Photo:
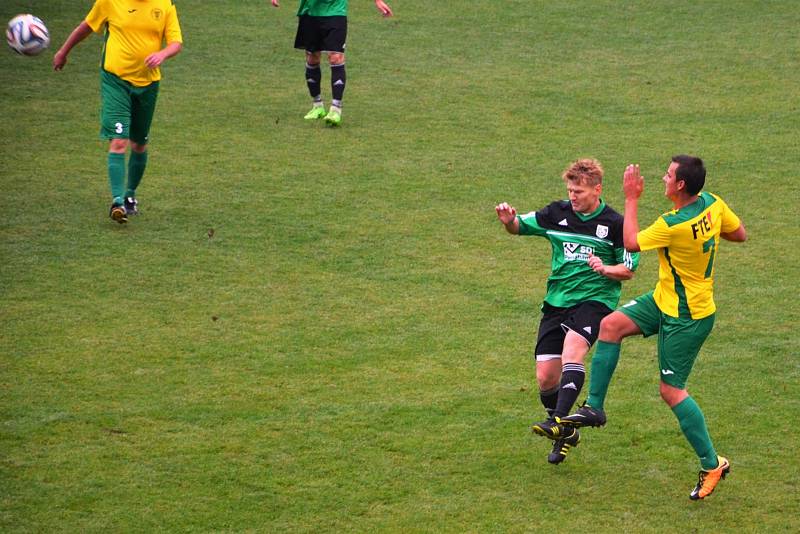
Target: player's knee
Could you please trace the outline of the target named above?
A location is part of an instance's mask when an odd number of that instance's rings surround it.
[[[559,384],[559,380],[551,377],[545,377],[541,378],[537,377],[538,387],[540,392],[545,391],[549,391],[553,390],[557,388]]]
[[[627,334],[626,330],[627,318],[625,315],[615,312],[608,315],[601,320],[599,338],[607,342],[614,342],[619,343]]]
[[[599,339],[601,339],[604,341],[616,341],[618,334],[618,330],[614,321],[611,314],[603,318],[600,323]]]
[[[142,153],[146,151],[147,149],[147,145],[145,144],[140,144],[132,141],[130,142],[131,150],[138,153]]]
[[[319,65],[319,64],[321,60],[321,53],[319,52],[307,52],[306,56],[306,60],[308,64],[314,66]]]
[[[551,390],[555,388],[559,385],[560,379],[560,373],[558,374],[553,373],[546,370],[537,369],[537,383],[540,391],[547,391]]]
[[[344,53],[339,53],[333,52],[328,55],[329,63],[332,65],[339,65],[344,63]]]
[[[128,139],[110,139],[109,150],[111,152],[125,152],[127,148],[129,143]]]
[[[667,384],[664,382],[660,382],[659,387],[659,392],[662,399],[671,407],[677,405],[689,396],[686,390]]]

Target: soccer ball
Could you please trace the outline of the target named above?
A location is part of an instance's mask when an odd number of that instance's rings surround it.
[[[49,33],[44,23],[38,18],[30,14],[21,14],[10,20],[7,27],[6,34],[8,44],[11,49],[20,54],[28,56],[32,56],[40,54],[50,43]]]

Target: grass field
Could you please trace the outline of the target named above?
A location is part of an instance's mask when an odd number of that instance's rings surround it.
[[[552,532],[800,532],[800,463],[797,458],[800,387],[797,290],[800,234],[791,218],[800,194],[799,11],[794,0],[610,1],[394,1],[395,19],[382,20],[370,1],[351,1],[344,125],[337,131],[301,120],[308,106],[301,53],[293,49],[296,1],[284,0],[278,10],[261,1],[178,2],[186,48],[166,66],[151,139],[150,162],[140,192],[142,215],[124,227],[109,221],[104,143],[98,139],[100,37],[92,36],[74,50],[63,73],[51,72],[52,54],[91,7],[91,0],[3,0],[0,20],[30,11],[46,21],[54,42],[48,54],[33,59],[0,52],[0,531],[10,532],[250,531],[269,532]],[[708,190],[720,194],[745,221],[751,240],[740,246],[724,242],[717,264],[717,324],[692,374],[689,389],[704,409],[715,444],[732,462],[732,473],[704,503],[689,502],[698,464],[670,411],[659,398],[654,340],[627,339],[606,407],[610,425],[585,432],[583,441],[558,468],[546,464],[550,443],[529,433],[530,422],[541,418],[531,356],[550,257],[546,241],[509,237],[497,221],[492,207],[503,199],[528,212],[564,195],[560,172],[580,155],[601,158],[607,171],[605,199],[621,210],[621,175],[626,163],[639,162],[648,181],[639,216],[644,225],[669,207],[659,180],[673,153],[699,153],[709,168]],[[646,252],[636,278],[624,286],[623,299],[640,294],[656,283],[657,256]]]

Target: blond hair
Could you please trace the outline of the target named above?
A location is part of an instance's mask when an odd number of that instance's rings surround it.
[[[601,184],[604,173],[603,167],[598,160],[591,158],[584,158],[574,161],[564,172],[561,177],[566,181],[593,186]]]

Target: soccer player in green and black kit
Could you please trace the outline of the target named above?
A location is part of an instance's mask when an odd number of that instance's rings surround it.
[[[313,108],[304,116],[306,120],[324,119],[327,124],[335,126],[341,125],[342,101],[346,80],[344,52],[346,44],[348,0],[300,0],[298,12],[298,27],[295,40],[295,48],[304,49],[306,53],[306,82],[313,101]],[[324,105],[321,94],[321,70],[320,65],[322,51],[327,53],[331,69],[332,102],[329,111],[325,112]],[[375,0],[375,5],[385,18],[393,15],[392,11],[383,0]],[[279,7],[279,0],[271,0],[273,7]]]
[[[548,415],[547,420],[533,425],[532,431],[555,441],[547,460],[554,465],[562,462],[571,448],[579,443],[580,435],[577,429],[565,427],[556,421],[556,417],[566,417],[578,397],[585,379],[584,358],[597,338],[600,321],[616,307],[621,293],[621,281],[631,279],[638,264],[638,254],[626,253],[623,243],[623,218],[601,199],[603,170],[601,164],[593,159],[578,159],[563,172],[569,199],[554,202],[540,210],[519,216],[513,207],[504,202],[496,206],[496,214],[510,234],[541,236],[549,240],[552,248],[551,265],[535,351],[537,380],[540,392],[540,399]]]

